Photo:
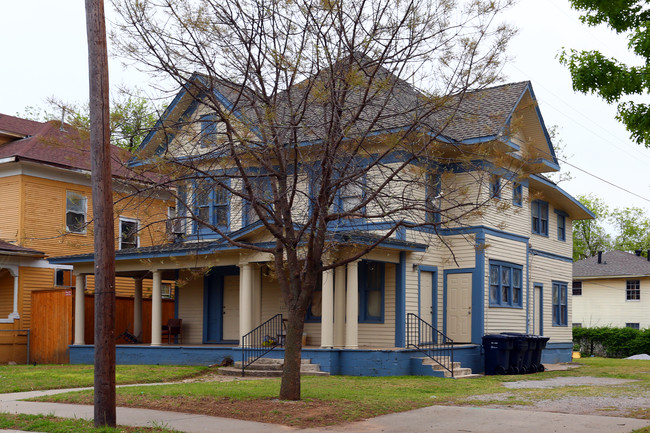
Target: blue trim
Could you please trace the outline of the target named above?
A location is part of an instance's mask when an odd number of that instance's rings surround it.
[[[395,267],[395,293],[395,347],[405,347],[406,300],[406,253],[402,250],[399,254],[399,263]]]
[[[542,200],[535,200],[531,202],[531,232],[541,236],[548,237],[549,229],[549,202]],[[536,210],[537,217],[534,216],[533,210]],[[537,229],[535,226],[535,217],[537,220]],[[546,222],[546,226],[544,227],[543,222]]]
[[[422,290],[421,283],[421,272],[427,272],[432,273],[432,286],[429,288],[424,288],[424,290],[431,290],[432,304],[432,313],[431,324],[434,328],[438,329],[438,305],[437,286],[438,266],[433,266],[422,265],[418,267],[418,316],[421,316],[422,309],[421,302],[421,294]]]
[[[512,189],[513,194],[512,201],[512,202],[514,206],[523,207],[523,187],[521,183],[517,182],[513,182]]]
[[[552,291],[551,295],[552,309],[552,326],[557,327],[568,327],[568,283],[566,282],[552,280]],[[553,292],[555,291],[556,285],[558,289],[558,304],[553,303]],[[566,305],[563,315],[561,307],[563,305],[561,301],[564,293],[565,307]]]
[[[490,295],[488,299],[490,307],[500,307],[522,309],[523,305],[524,288],[523,283],[523,266],[519,264],[497,260],[489,260],[489,266],[490,268],[488,272],[489,278],[488,282]],[[507,302],[502,299],[503,289],[503,283],[502,279],[504,269],[509,269],[509,278],[510,282],[509,286],[508,295],[509,300]],[[496,289],[496,300],[493,300],[491,292],[493,284],[492,283],[492,266],[497,269],[497,273],[498,281]],[[515,270],[519,270],[519,301],[515,304],[514,297],[514,292],[516,279],[514,277]]]
[[[475,234],[491,235],[492,236],[509,240],[526,243],[529,241],[529,237],[507,232],[484,226],[475,226],[471,227],[467,227],[450,229],[442,229],[437,232],[444,236],[458,235]]]
[[[555,184],[537,175],[530,175],[534,180],[539,182],[555,190],[560,193],[567,198],[574,204],[580,208],[583,211],[593,218],[596,218],[596,215],[588,209],[581,203],[561,188]]]
[[[202,344],[215,344],[231,343],[232,341],[223,339],[223,314],[224,302],[223,298],[224,294],[224,277],[230,275],[239,275],[239,268],[236,266],[226,266],[222,267],[213,267],[204,277],[203,304],[203,323]],[[215,328],[212,335],[216,339],[208,340],[208,331],[209,321],[211,317],[215,319]],[[214,296],[212,304],[208,301]],[[214,306],[212,310],[209,307]]]
[[[556,254],[530,248],[530,253],[535,256],[538,256],[551,259],[556,260],[573,263],[573,259],[572,257],[562,256]]]
[[[544,309],[544,301],[543,303],[544,297],[544,287],[543,283],[533,282],[533,295],[534,297],[534,292],[537,287],[541,288],[540,289],[539,302],[539,317],[540,315],[539,319],[538,317],[540,330],[539,331],[539,335],[544,335],[543,333],[544,325],[543,327],[544,321],[543,319],[544,317],[543,313]]]
[[[566,242],[566,217],[564,214],[560,214],[558,213],[556,218],[557,222],[557,237],[559,241]]]
[[[472,274],[472,342],[476,344],[482,344],[482,336],[484,335],[485,311],[484,292],[485,294],[485,245],[486,241],[485,237],[485,233],[477,233],[476,238],[475,267]]]
[[[526,252],[526,317],[530,317],[529,312],[530,314],[530,247],[531,246],[527,245]],[[530,321],[526,320],[526,333],[530,333],[530,327],[529,322]]]

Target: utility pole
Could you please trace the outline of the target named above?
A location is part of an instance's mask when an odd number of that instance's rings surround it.
[[[109,92],[107,46],[104,9],[103,0],[85,0],[88,47],[89,73],[90,128],[94,233],[95,283],[95,301],[94,356],[95,360],[94,379],[94,423],[96,427],[116,425],[115,377],[115,338],[114,334],[115,290],[115,249],[111,164],[110,134],[109,125]]]

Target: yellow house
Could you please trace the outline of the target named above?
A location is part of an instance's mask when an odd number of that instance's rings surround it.
[[[412,213],[383,215],[380,211],[381,199],[397,200],[391,193],[366,203],[359,218],[344,217],[327,226],[328,235],[337,240],[339,257],[359,257],[322,274],[322,289],[316,292],[306,319],[307,346],[302,353],[332,374],[371,375],[434,374],[419,361],[418,341],[439,342],[437,331],[454,341],[455,359],[476,373],[484,369],[481,351],[482,336],[506,331],[542,335],[550,338],[543,357],[544,363],[571,360],[571,306],[567,291],[571,281],[572,248],[571,221],[594,217],[586,208],[542,174],[560,169],[529,81],[480,90],[465,97],[452,123],[429,146],[427,158],[410,159],[399,180],[391,179],[388,191],[404,191],[397,197],[413,201]],[[246,359],[246,339],[286,310],[269,253],[247,250],[246,246],[273,245],[273,238],[250,210],[250,203],[234,192],[252,188],[233,176],[228,183],[212,186],[208,193],[199,180],[188,181],[185,189],[191,209],[179,207],[178,218],[194,218],[179,227],[184,242],[141,249],[139,255],[117,251],[116,273],[126,275],[136,272],[152,272],[155,293],[160,280],[175,274],[181,276],[176,298],[177,316],[183,320],[183,351],[157,347],[117,352],[128,363],[154,356],[164,357],[166,363],[210,364],[221,358]],[[159,124],[167,126],[152,132],[142,144],[143,151],[189,165],[194,157],[196,166],[223,156],[214,147],[214,136],[224,135],[213,111],[191,94],[189,83],[170,104]],[[334,207],[345,211],[364,201],[364,192],[383,182],[384,173],[404,163],[404,153],[394,152],[359,177],[359,186],[339,189]],[[238,116],[248,108],[235,105],[248,95],[234,84],[213,83],[204,90]],[[296,177],[299,191],[292,211],[300,223],[307,225],[313,200],[308,173]],[[74,265],[75,272],[93,274],[93,255],[77,255],[55,259],[57,263]],[[405,85],[394,96],[386,106],[403,106],[418,98],[417,91]],[[90,362],[93,349],[77,339],[71,350],[71,362]],[[454,216],[462,200],[476,206],[480,211]],[[393,125],[380,125],[367,136],[391,135]],[[487,158],[472,165],[464,164],[462,152]],[[404,228],[385,236],[394,218],[406,223]],[[230,237],[231,243],[200,221],[206,221]],[[449,209],[440,222],[431,220],[440,208]],[[309,139],[299,136],[299,149],[309,149]],[[152,336],[152,346],[162,345],[160,333]],[[377,240],[376,249],[354,256]],[[444,174],[438,181],[435,168],[444,165]],[[244,122],[255,136],[255,123]],[[409,176],[407,189],[399,182]],[[265,149],[261,139],[252,145]],[[374,156],[386,149],[367,151]],[[315,112],[308,120],[321,118]]]
[[[71,266],[49,264],[47,257],[93,251],[92,199],[90,177],[90,153],[88,140],[71,126],[52,121],[43,123],[0,114],[0,238],[5,248],[0,250],[0,350],[0,362],[24,362],[26,358],[26,331],[31,327],[31,293],[36,290],[75,287],[75,280]],[[167,237],[164,221],[168,212],[168,204],[162,196],[147,197],[135,195],[129,183],[129,173],[122,164],[129,155],[120,149],[113,148],[116,249],[144,247],[165,242]],[[121,278],[117,282],[117,294],[133,295],[133,280]],[[91,278],[88,289],[93,290]],[[129,200],[119,200],[128,195]]]

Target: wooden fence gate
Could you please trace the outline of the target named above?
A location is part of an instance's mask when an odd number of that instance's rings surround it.
[[[60,364],[69,362],[68,346],[73,343],[74,325],[74,306],[75,292],[71,289],[32,291],[31,353],[31,362],[46,364]],[[115,328],[115,337],[119,336],[126,330],[133,334],[134,302],[133,297],[116,297]],[[85,294],[85,344],[94,344],[94,294]],[[141,343],[146,344],[151,342],[151,299],[143,299],[142,314],[142,336]],[[174,300],[162,300],[162,323],[166,324],[168,319],[174,317]],[[127,341],[119,340],[116,344],[125,344]]]

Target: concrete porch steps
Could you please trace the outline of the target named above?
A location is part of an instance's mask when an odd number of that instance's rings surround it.
[[[254,377],[281,377],[284,363],[284,359],[266,358],[260,358],[246,368],[244,375]],[[306,376],[329,376],[328,372],[320,371],[320,364],[312,364],[310,359],[301,359],[301,375]],[[242,366],[241,361],[237,361],[230,367],[219,367],[218,374],[233,376],[241,376],[242,372]]]
[[[422,366],[430,366],[433,371],[443,373],[443,376],[448,378],[451,377],[451,372],[450,372],[432,359],[428,357],[416,357],[417,360],[421,361]],[[454,377],[458,379],[463,378],[480,377],[481,375],[477,374],[473,374],[471,368],[466,368],[462,367],[460,362],[454,362],[453,365]],[[446,365],[450,364],[449,357],[441,357],[440,362]]]

